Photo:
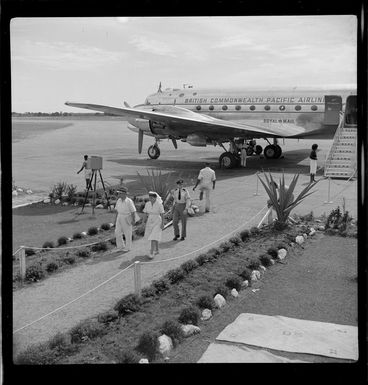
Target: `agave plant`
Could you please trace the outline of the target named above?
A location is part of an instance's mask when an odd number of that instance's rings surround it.
[[[280,179],[278,187],[279,193],[277,193],[276,187],[276,183],[272,176],[269,172],[269,177],[265,174],[266,183],[258,176],[267,193],[269,197],[273,207],[277,214],[277,220],[275,225],[280,228],[284,228],[292,210],[299,204],[308,196],[312,194],[314,191],[310,192],[311,188],[315,186],[318,181],[308,185],[302,190],[295,199],[293,193],[299,177],[299,174],[295,174],[288,188],[285,185],[284,173]]]

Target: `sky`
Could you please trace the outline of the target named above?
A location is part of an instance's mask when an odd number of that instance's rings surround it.
[[[197,88],[227,88],[262,89],[304,87],[356,87],[357,69],[357,21],[354,15],[326,15],[318,16],[161,17],[13,18],[10,24],[12,105],[12,112],[87,112],[64,105],[65,101],[93,103],[120,107],[125,101],[134,106],[143,102],[147,96],[156,92],[161,81],[163,88],[182,88],[185,83]]]

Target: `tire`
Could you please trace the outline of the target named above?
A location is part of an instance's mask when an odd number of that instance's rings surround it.
[[[255,152],[258,156],[259,155],[261,154],[263,150],[262,146],[258,145],[256,145],[255,148]]]
[[[249,156],[253,155],[254,149],[252,146],[250,146],[246,148],[246,152],[247,156]]]
[[[233,154],[229,152],[226,152],[222,154],[221,155],[219,158],[220,167],[222,167],[226,169],[234,168],[235,167],[237,162],[236,158]]]
[[[160,155],[160,151],[159,147],[155,145],[151,145],[148,149],[147,154],[148,152],[148,156],[152,159],[157,159]]]
[[[264,152],[264,156],[268,159],[274,159],[277,152],[276,146],[273,145],[269,145],[265,147]]]
[[[282,149],[279,145],[275,145],[276,150],[275,159],[281,158],[280,157],[282,153]]]

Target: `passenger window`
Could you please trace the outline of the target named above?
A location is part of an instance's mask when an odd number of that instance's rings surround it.
[[[240,105],[236,105],[235,108],[236,110],[240,110],[241,108],[241,106]]]
[[[178,96],[181,97],[185,96],[184,95],[184,93],[182,93]]]
[[[197,110],[201,110],[201,106],[199,105],[197,105],[196,108]]]
[[[257,108],[253,105],[248,108],[251,108],[249,109],[253,111]]]
[[[209,110],[214,110],[214,106],[212,105],[210,105],[209,108]]]
[[[268,111],[269,109],[270,111],[270,106],[268,105],[267,105],[263,108]]]
[[[222,108],[223,110],[227,110],[229,108],[225,105],[223,105]]]
[[[300,111],[301,110],[301,106],[300,105],[296,105],[295,108],[296,111]]]
[[[195,92],[194,91],[193,96],[197,95],[197,92]]]
[[[311,110],[315,111],[319,108],[315,105],[313,105],[312,107],[311,105]]]
[[[279,109],[282,111],[286,110],[285,109],[285,105],[281,105],[280,107],[279,105]]]

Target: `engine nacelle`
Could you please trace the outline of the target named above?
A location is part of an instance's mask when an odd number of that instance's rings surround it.
[[[133,121],[128,120],[131,124],[139,129],[140,129],[146,132],[150,132],[149,120],[145,119],[135,118],[131,120]]]
[[[186,141],[188,143],[193,146],[204,147],[206,147],[207,143],[206,138],[202,136],[200,136],[196,134],[191,134],[187,136]]]
[[[155,135],[167,135],[168,133],[167,127],[162,123],[150,120],[149,123],[149,127],[151,132]]]

